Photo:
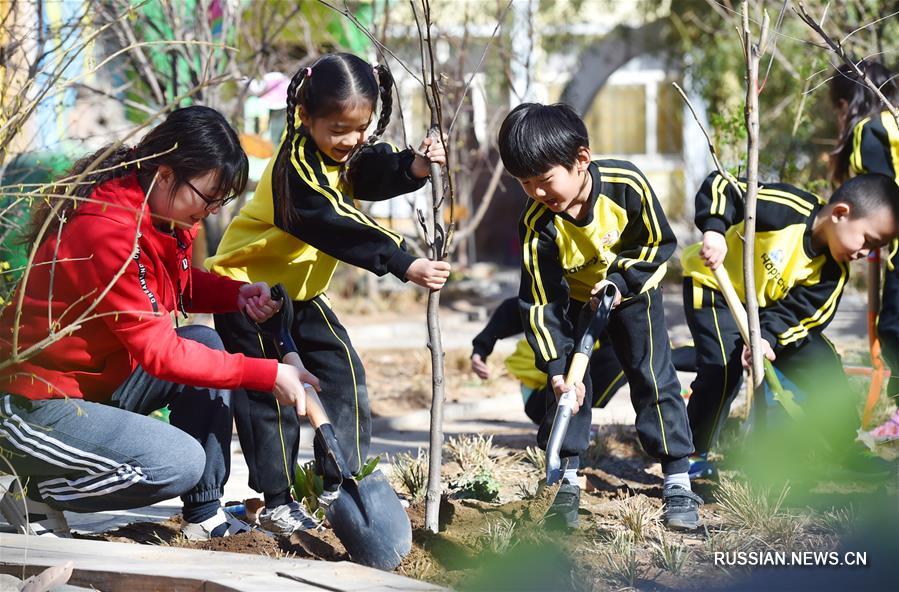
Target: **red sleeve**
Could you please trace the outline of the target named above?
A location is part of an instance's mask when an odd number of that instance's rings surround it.
[[[72,252],[73,257],[92,257],[94,265],[80,267],[81,273],[72,275],[71,282],[91,301],[97,298],[124,265],[124,271],[93,310],[117,337],[133,358],[152,376],[175,383],[201,387],[232,388],[244,387],[252,390],[269,391],[273,390],[277,369],[277,361],[253,358],[211,349],[197,342],[179,337],[175,331],[169,312],[156,301],[157,279],[148,259],[133,251],[134,243],[133,229],[116,223],[100,224],[95,220],[81,225],[77,232],[69,228],[70,235],[82,237]],[[91,246],[103,244],[102,250]],[[79,218],[75,217],[70,224],[76,224]]]
[[[245,283],[194,267],[191,270],[191,292],[189,300],[185,303],[187,312],[198,313],[226,313],[235,312],[239,309],[237,304],[239,288]]]

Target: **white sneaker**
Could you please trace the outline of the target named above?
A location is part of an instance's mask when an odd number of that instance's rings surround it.
[[[200,523],[185,522],[181,529],[182,534],[189,540],[194,541],[202,541],[214,538],[213,531],[227,523],[227,527],[221,537],[226,537],[231,536],[252,530],[251,526],[219,508],[214,516]]]
[[[73,538],[63,512],[55,509],[46,504],[29,499],[19,485],[18,481],[14,481],[5,492],[0,501],[0,514],[22,534],[60,538]]]
[[[319,525],[319,521],[308,512],[303,504],[294,501],[287,504],[281,505],[273,509],[265,508],[259,515],[259,523],[261,527],[275,534],[289,536],[295,532],[316,529]]]

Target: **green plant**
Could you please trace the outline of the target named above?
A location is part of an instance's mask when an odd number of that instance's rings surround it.
[[[669,538],[666,534],[662,533],[658,543],[652,543],[652,549],[653,561],[656,566],[660,568],[668,571],[675,575],[679,575],[691,557],[691,551],[684,545],[676,542]]]
[[[428,453],[419,448],[415,457],[408,453],[404,452],[394,455],[392,462],[392,476],[396,484],[407,492],[414,502],[422,501],[427,493],[427,477],[429,458]]]
[[[454,492],[452,496],[456,499],[476,499],[481,501],[492,502],[496,501],[499,497],[499,483],[491,472],[484,471],[469,477],[464,477],[458,480],[451,482],[449,486]]]
[[[380,456],[376,456],[372,457],[369,457],[358,472],[354,474],[357,480],[361,480],[368,476],[375,471],[381,460]]]
[[[304,504],[309,512],[316,514],[321,519],[324,510],[320,508],[319,501],[319,497],[323,492],[323,478],[315,471],[315,461],[311,460],[303,464],[298,464],[295,468],[294,482],[293,486],[294,494],[294,498]]]

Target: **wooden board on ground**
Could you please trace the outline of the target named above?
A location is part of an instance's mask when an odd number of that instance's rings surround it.
[[[0,572],[20,577],[29,576],[51,566],[60,565],[70,560],[74,562],[74,574],[68,583],[111,592],[140,592],[164,589],[178,591],[231,592],[269,591],[274,590],[361,592],[388,590],[395,592],[440,590],[438,586],[347,562],[327,562],[302,559],[272,558],[241,554],[181,549],[172,547],[27,536],[0,533]]]

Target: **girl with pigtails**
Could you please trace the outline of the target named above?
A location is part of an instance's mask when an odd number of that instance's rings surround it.
[[[287,90],[287,128],[282,144],[261,178],[254,196],[230,224],[215,255],[205,262],[208,269],[242,281],[284,283],[293,302],[294,320],[292,332],[304,364],[320,381],[322,404],[330,418],[350,469],[358,472],[367,457],[370,440],[370,411],[363,366],[325,294],[339,260],[381,275],[389,273],[428,289],[441,289],[449,275],[449,264],[409,255],[403,237],[379,225],[355,206],[354,200],[383,200],[420,189],[427,180],[430,164],[446,162],[443,144],[425,138],[417,154],[410,149],[400,151],[378,140],[388,124],[391,115],[393,78],[386,66],[369,64],[350,53],[327,54],[294,75]],[[283,407],[269,393],[250,390],[235,405],[235,417],[241,444],[248,464],[251,487],[264,494],[265,508],[258,518],[262,527],[283,535],[316,526],[315,520],[290,495],[299,444],[299,421],[293,408]],[[216,327],[229,351],[270,358],[277,356],[274,346],[243,314],[216,314]],[[325,475],[324,504],[335,494],[338,483]],[[323,449],[315,442],[315,459],[320,471],[325,467]],[[379,99],[380,111],[373,134],[367,135]]]

